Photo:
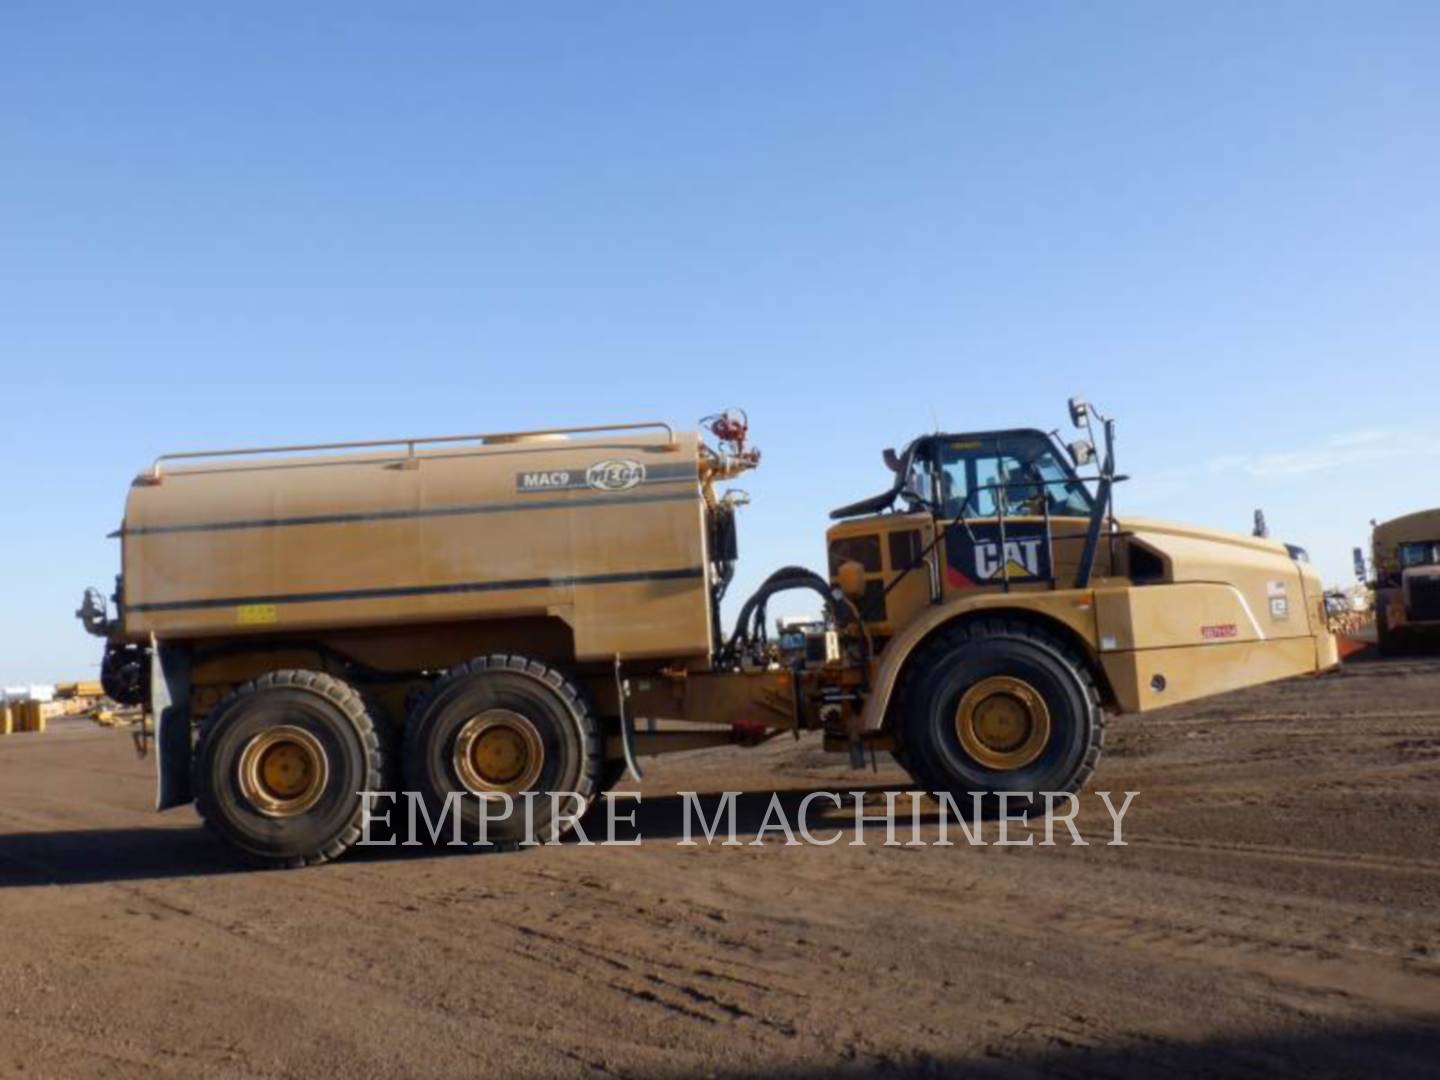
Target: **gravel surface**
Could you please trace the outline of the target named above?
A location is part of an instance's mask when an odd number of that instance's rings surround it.
[[[1092,789],[1139,792],[1124,821],[1126,847],[1110,846],[1111,820],[1090,790],[1077,821],[1090,846],[883,846],[883,827],[829,846],[681,846],[682,792],[739,789],[741,840],[751,839],[777,789],[792,812],[807,791],[865,789],[872,813],[905,778],[891,762],[854,774],[808,739],[649,761],[634,847],[559,846],[504,855],[384,848],[297,873],[240,869],[187,810],[152,814],[152,762],[136,760],[128,734],[62,720],[46,734],[0,738],[0,1074],[22,1076],[795,1076],[1276,1075],[1440,1074],[1440,661],[1356,662],[1337,676],[1281,684],[1114,723]],[[920,840],[937,840],[933,804],[922,804]]]

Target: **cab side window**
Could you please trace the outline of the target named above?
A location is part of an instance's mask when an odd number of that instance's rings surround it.
[[[954,518],[963,510],[967,518],[998,517],[1002,504],[1006,515],[1043,515],[1047,511],[1053,516],[1089,516],[1090,494],[1058,456],[1050,442],[1037,432],[988,437],[939,439],[935,444],[939,459],[940,502],[943,516]]]

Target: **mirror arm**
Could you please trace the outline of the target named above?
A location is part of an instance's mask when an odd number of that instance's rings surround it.
[[[1112,477],[1107,474],[1101,476],[1086,532],[1084,545],[1078,567],[1074,587],[1079,590],[1088,587],[1092,574],[1092,567],[1098,546],[1100,530],[1107,513],[1107,508],[1111,500]]]

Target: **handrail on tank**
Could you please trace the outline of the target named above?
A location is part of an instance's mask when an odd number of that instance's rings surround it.
[[[674,446],[676,439],[672,425],[661,421],[635,423],[539,429],[520,431],[359,441],[165,453],[155,459],[146,477],[151,480],[160,480],[162,462],[170,461],[283,453],[306,453],[329,450],[349,450],[405,446],[407,459],[414,459],[417,445],[480,441],[506,440],[549,435],[593,434],[607,432],[660,429],[665,431],[668,443]],[[537,450],[554,447],[533,447]]]

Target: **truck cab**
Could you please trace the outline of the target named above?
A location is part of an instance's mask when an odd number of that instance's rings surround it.
[[[1394,654],[1405,648],[1440,639],[1440,508],[1405,515],[1375,525],[1372,537],[1372,563],[1374,570],[1375,612],[1377,643],[1382,654]]]
[[[925,606],[975,591],[1048,591],[1075,580],[1081,569],[1099,497],[1078,475],[1069,452],[1039,429],[1022,428],[959,434],[936,434],[918,437],[900,454],[886,456],[897,478],[891,492],[837,509],[831,517],[842,521],[827,533],[832,578],[846,562],[857,563],[865,573],[864,598],[857,606],[882,645]],[[1112,573],[1109,545],[1101,546],[1100,575]],[[895,579],[922,560],[929,565],[903,582]]]
[[[890,491],[834,510],[827,541],[833,587],[851,595],[871,643],[871,691],[866,704],[865,728],[891,727],[912,655],[923,655],[926,642],[976,619],[1005,618],[1049,634],[1089,665],[1102,700],[1120,712],[1143,711],[1294,673],[1325,671],[1339,661],[1324,619],[1322,582],[1301,548],[1264,538],[1138,518],[1119,518],[1113,511],[1113,486],[1126,479],[1113,471],[1113,423],[1077,401],[1071,419],[1091,436],[1063,446],[1055,436],[1030,428],[924,435],[884,458],[894,477]],[[1103,425],[1103,453],[1095,452],[1094,420]]]

